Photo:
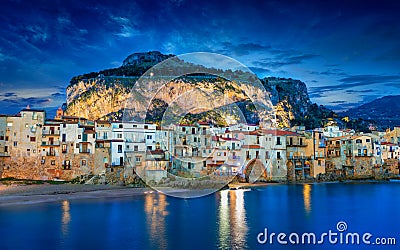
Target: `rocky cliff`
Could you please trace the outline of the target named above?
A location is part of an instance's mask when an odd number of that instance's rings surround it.
[[[248,97],[260,95],[262,90],[241,83],[214,77],[189,77],[176,79],[165,84],[165,91],[161,91],[154,97],[150,107],[146,106],[147,100],[152,97],[144,91],[139,95],[132,99],[132,95],[140,94],[131,91],[136,82],[145,71],[158,62],[172,56],[154,52],[147,53],[136,53],[127,57],[121,67],[73,77],[67,89],[67,97],[66,114],[79,116],[94,120],[104,118],[111,120],[120,119],[126,104],[126,100],[130,100],[129,107],[136,115],[146,115],[146,119],[153,122],[158,120],[171,102],[179,96],[182,106],[195,108],[201,102],[211,103],[214,107],[235,104],[241,109],[248,122],[258,122],[259,118],[254,112],[254,107]],[[323,125],[324,119],[335,115],[331,110],[318,106],[310,101],[305,83],[298,80],[270,77],[260,80],[268,94],[276,112],[278,126],[286,127],[297,125],[304,125],[308,128],[317,127]],[[205,92],[212,93],[213,98],[208,99],[204,96],[193,98],[184,94],[195,89],[200,89]],[[218,103],[217,95],[223,95],[229,97],[230,103]],[[203,111],[204,117],[199,119],[209,119],[216,116]],[[152,90],[152,85],[160,85],[149,80],[147,88]],[[244,94],[243,88],[246,88],[247,95]]]

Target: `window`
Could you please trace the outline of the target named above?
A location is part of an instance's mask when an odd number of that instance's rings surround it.
[[[103,139],[107,139],[108,137],[108,133],[107,132],[103,132]]]
[[[281,138],[279,137],[277,137],[277,143],[275,144],[280,145],[281,145]]]
[[[217,152],[217,156],[221,156],[221,152]]]
[[[33,112],[32,117],[33,120],[37,120],[38,116],[37,118],[37,113],[35,112]]]
[[[186,130],[186,128],[184,127],[182,127],[182,132],[185,132]]]
[[[318,166],[321,166],[321,160],[318,160]]]
[[[122,133],[118,133],[117,136],[117,138],[122,138]]]
[[[71,168],[70,160],[65,160],[64,159],[62,168],[65,170],[70,170]]]
[[[51,165],[55,165],[55,160],[51,160]]]
[[[123,128],[123,125],[121,124],[119,124],[119,128]]]
[[[126,148],[129,149],[131,147],[128,145],[126,145]]]
[[[136,128],[137,128],[137,125],[134,125],[131,127]]]
[[[8,146],[5,146],[4,148],[4,152],[7,153],[8,151]]]
[[[134,151],[138,151],[138,146],[136,144],[134,147]]]
[[[122,145],[118,145],[118,153],[122,153]]]
[[[93,134],[93,138],[97,137],[96,136],[96,134]]]
[[[76,148],[79,148],[79,143],[76,143]]]
[[[14,141],[13,143],[14,147],[17,147],[18,144],[17,141]]]
[[[152,139],[152,135],[147,135],[147,139],[150,140]]]
[[[8,141],[9,139],[8,135],[7,137],[6,135],[5,140]]]
[[[0,140],[4,140],[4,136],[2,134],[0,137]]]
[[[147,150],[152,150],[152,146],[147,146]]]
[[[66,134],[62,134],[62,142],[66,142]]]
[[[135,160],[137,162],[141,162],[141,157],[136,157]]]
[[[81,139],[81,135],[78,135],[78,139]]]
[[[30,142],[35,142],[36,141],[36,137],[30,137]]]
[[[362,143],[362,140],[361,139],[357,139],[356,142],[357,143]]]
[[[68,145],[64,144],[62,146],[62,153],[66,153],[67,151],[67,146]]]
[[[281,153],[279,152],[277,152],[277,159],[281,159]]]
[[[86,166],[87,162],[86,160],[82,160],[81,164],[82,166]]]
[[[366,142],[370,142],[370,139],[366,139]]]

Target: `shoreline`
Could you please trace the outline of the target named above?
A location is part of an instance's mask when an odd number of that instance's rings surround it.
[[[104,185],[92,185],[70,184],[60,184],[56,185],[48,184],[22,185],[4,185],[0,184],[0,207],[19,205],[23,205],[71,200],[85,199],[112,198],[119,198],[130,197],[136,195],[142,195],[152,190],[148,188],[139,188]]]
[[[156,193],[173,195],[175,192],[178,197],[180,193],[190,192],[194,190],[180,189],[174,189],[168,190],[168,188],[163,192],[164,187],[154,187],[154,189],[146,187],[132,187],[124,186],[102,185],[63,184],[37,184],[29,185],[17,184],[5,185],[0,183],[0,208],[10,206],[28,205],[32,204],[58,202],[66,200],[97,199],[128,198],[128,197],[144,195],[151,193]],[[332,181],[310,182],[296,182],[290,183],[286,182],[244,183],[230,183],[226,185],[225,190],[250,189],[261,187],[280,185],[295,185],[318,184],[353,183],[377,183],[400,182],[398,179],[383,179],[379,180],[344,180]]]

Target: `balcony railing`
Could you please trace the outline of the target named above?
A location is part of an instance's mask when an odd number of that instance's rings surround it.
[[[43,136],[53,136],[60,135],[60,131],[58,130],[53,131],[51,130],[43,130],[42,133]]]
[[[79,153],[91,153],[91,150],[89,149],[81,149],[80,148]]]
[[[229,159],[234,160],[239,160],[242,158],[239,156],[229,156]]]
[[[58,141],[42,141],[42,146],[60,146],[60,142]]]
[[[56,153],[54,152],[46,152],[46,156],[56,156]]]
[[[295,143],[286,142],[288,143],[286,145],[290,147],[305,147],[308,146],[304,143],[301,144]]]
[[[291,160],[307,160],[312,158],[309,156],[296,156],[290,155],[286,157]]]

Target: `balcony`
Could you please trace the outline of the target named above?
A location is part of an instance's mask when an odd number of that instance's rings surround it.
[[[43,136],[58,136],[60,135],[60,131],[58,130],[55,131],[51,130],[43,130],[42,133]]]
[[[309,156],[296,156],[291,155],[287,156],[287,159],[292,160],[309,160],[312,158]]]
[[[239,156],[229,156],[228,159],[233,160],[239,160],[242,158]]]
[[[302,143],[303,144],[293,143],[287,142],[286,145],[288,147],[306,147],[307,145],[308,144]]]
[[[0,152],[0,157],[7,157],[11,155],[7,152]]]
[[[369,153],[365,154],[356,154],[355,157],[372,157],[373,155],[373,153]]]
[[[91,153],[90,149],[81,149],[80,148],[79,153],[86,153],[90,154]]]
[[[328,144],[327,147],[330,148],[340,148],[341,147],[340,144]]]
[[[50,152],[46,152],[46,156],[56,156],[56,153],[51,151]]]
[[[42,141],[42,144],[40,145],[45,146],[60,146],[60,142],[58,141]]]

